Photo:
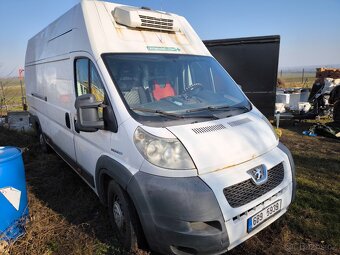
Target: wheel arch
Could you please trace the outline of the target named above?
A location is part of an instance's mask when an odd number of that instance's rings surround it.
[[[131,179],[133,175],[127,168],[117,161],[108,156],[104,155],[98,159],[96,166],[95,179],[97,191],[100,201],[105,205],[107,205],[107,192],[109,181],[113,180],[123,188],[126,192],[128,184]]]
[[[41,131],[41,126],[40,121],[38,117],[38,116],[31,114],[30,115],[30,122],[35,130],[37,132]]]

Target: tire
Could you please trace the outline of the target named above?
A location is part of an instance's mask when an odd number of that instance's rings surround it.
[[[108,211],[111,224],[115,235],[125,250],[130,251],[134,251],[138,249],[138,241],[142,239],[142,235],[139,221],[138,216],[135,209],[133,204],[127,193],[114,181],[110,181],[108,188]]]
[[[51,152],[51,149],[49,145],[47,144],[45,136],[41,130],[40,127],[37,132],[38,137],[39,141],[40,147],[43,153],[47,153],[46,154]]]

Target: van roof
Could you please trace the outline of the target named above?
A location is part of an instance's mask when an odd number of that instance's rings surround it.
[[[84,51],[93,55],[96,60],[103,53],[157,53],[207,55],[211,55],[196,33],[184,17],[175,14],[134,7],[102,1],[95,1],[83,0],[45,28],[35,36],[29,40],[26,55],[26,65],[52,58],[58,58],[71,52]],[[169,22],[173,22],[173,26],[169,27]]]

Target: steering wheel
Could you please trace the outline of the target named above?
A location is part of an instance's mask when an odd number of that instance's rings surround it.
[[[193,83],[195,84],[191,84],[188,88],[185,89],[185,93],[191,93],[195,92],[196,93],[204,89],[204,88],[203,84],[199,83]]]

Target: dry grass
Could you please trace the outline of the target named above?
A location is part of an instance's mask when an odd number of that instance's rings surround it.
[[[7,110],[10,111],[16,111],[23,110],[22,106],[22,102],[21,87],[20,82],[18,78],[14,78],[2,79],[0,77],[0,83],[2,83],[2,86],[0,86],[0,116],[8,115],[7,114]],[[23,95],[26,96],[25,94],[25,90],[24,81],[22,82],[23,86]]]
[[[303,80],[302,77],[302,71],[301,73],[297,72],[287,72],[282,74],[278,73],[278,78],[281,82],[280,86],[278,87],[287,88],[292,88],[296,87],[300,88],[302,87],[307,88],[311,88],[315,80],[315,72],[306,72],[303,77]]]
[[[93,191],[54,153],[48,154],[42,154],[39,149],[37,139],[31,134],[18,133],[1,128],[0,133],[0,144],[12,145],[28,149],[24,156],[27,183],[28,187],[28,195],[30,215],[30,221],[27,225],[27,230],[25,236],[8,247],[10,254],[122,254],[122,250],[119,246],[114,238],[109,222],[105,207],[101,205]]]
[[[29,151],[25,156],[25,165],[28,190],[30,217],[25,236],[7,248],[10,254],[120,254],[124,253],[113,236],[105,206],[101,205],[92,190],[55,154],[41,154],[38,145],[37,140],[33,135],[20,133],[0,128],[0,144],[28,147]],[[331,139],[319,137],[313,138],[300,135],[302,130],[308,129],[309,123],[303,123],[294,128],[289,122],[283,130],[281,140],[291,149],[297,164],[297,171],[298,191],[296,200],[287,213],[273,224],[249,240],[232,250],[229,254],[340,254],[339,244],[340,240],[340,157],[340,143]],[[148,254],[144,251],[138,251],[137,254]]]

